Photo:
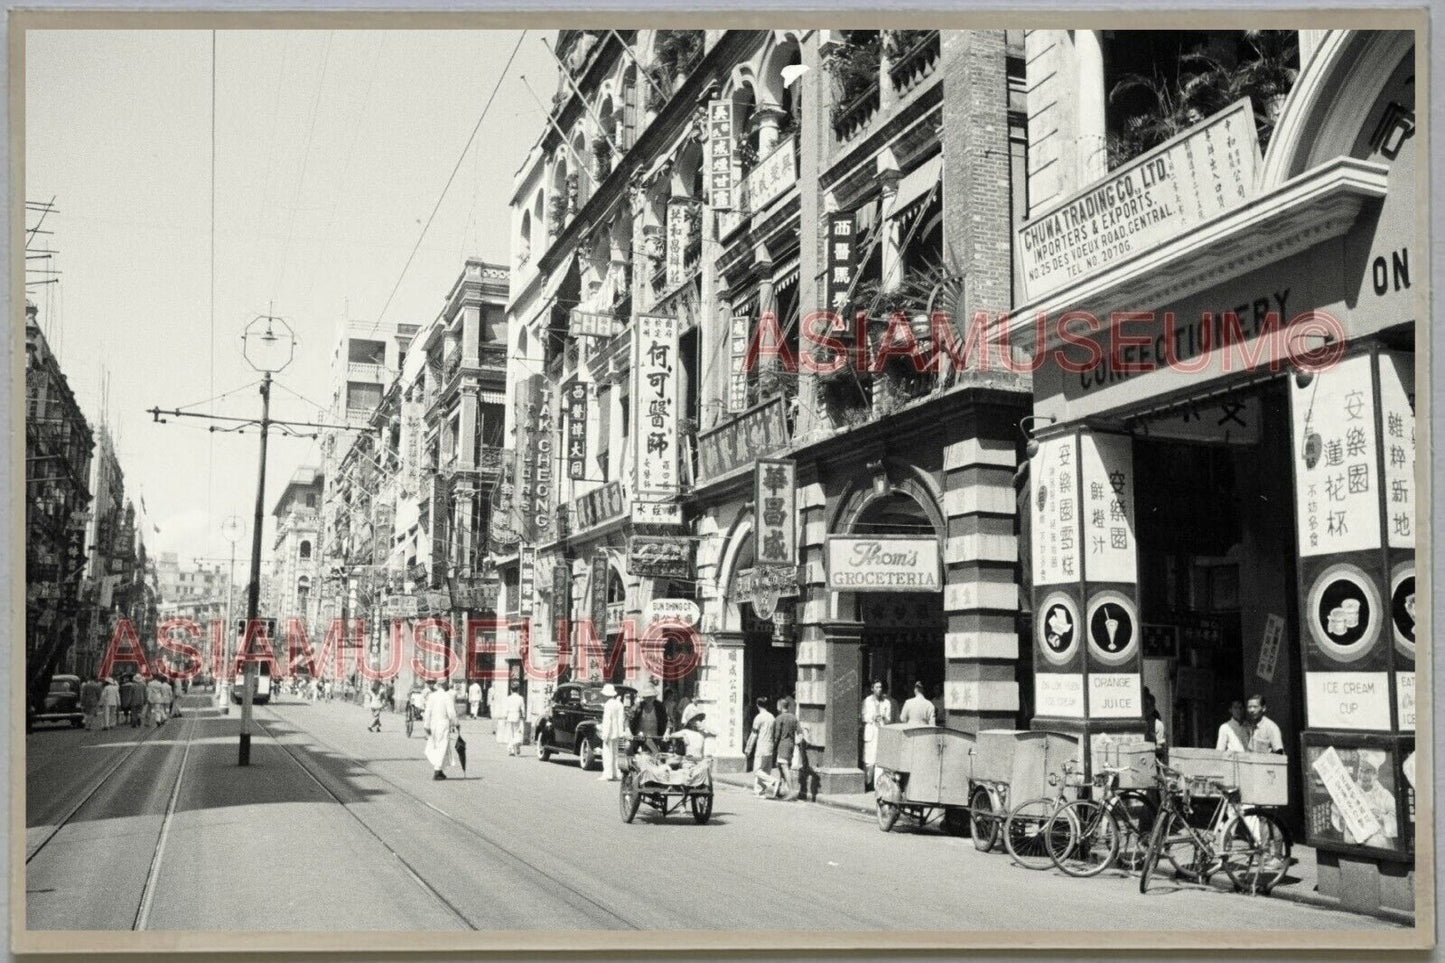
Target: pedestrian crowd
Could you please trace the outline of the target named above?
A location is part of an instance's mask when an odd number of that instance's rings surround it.
[[[180,713],[176,683],[159,675],[154,675],[145,681],[140,674],[124,675],[121,683],[112,676],[93,675],[80,685],[79,701],[87,730],[106,731],[124,725],[139,727],[143,725],[158,726]]]

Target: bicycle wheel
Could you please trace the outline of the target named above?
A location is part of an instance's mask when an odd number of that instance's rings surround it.
[[[1161,856],[1169,862],[1178,876],[1193,882],[1206,882],[1212,854],[1201,848],[1183,815],[1171,810],[1165,817],[1161,817],[1163,831],[1160,843]]]
[[[1069,844],[1067,822],[1054,826],[1055,831],[1062,834],[1062,838],[1050,842],[1048,831],[1050,820],[1056,811],[1057,801],[1047,796],[1020,803],[1010,812],[1004,824],[1003,833],[1006,849],[1014,860],[1026,868],[1037,870],[1047,869],[1054,865],[1050,854],[1052,849],[1066,850]]]
[[[1068,875],[1078,877],[1092,877],[1113,865],[1119,854],[1123,834],[1111,809],[1094,800],[1080,799],[1069,802],[1054,813],[1045,829],[1044,838],[1054,865]],[[1063,827],[1056,826],[1062,821]]]
[[[1290,843],[1288,833],[1274,815],[1256,810],[1250,810],[1231,819],[1224,828],[1220,855],[1225,870],[1238,892],[1265,895],[1283,878],[1290,864]]]
[[[1134,790],[1123,790],[1116,795],[1110,806],[1121,834],[1118,859],[1118,863],[1130,872],[1137,871],[1142,863],[1152,829],[1157,817],[1155,805],[1145,793]]]
[[[989,791],[982,786],[975,788],[971,797],[969,811],[970,833],[976,849],[983,852],[990,852],[997,842],[999,831],[999,819],[993,809]]]

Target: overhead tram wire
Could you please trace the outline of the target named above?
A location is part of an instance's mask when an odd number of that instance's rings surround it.
[[[214,28],[211,32],[211,100],[210,123],[210,236],[209,319],[209,390],[211,394],[210,413],[215,413],[215,260],[216,159],[217,45],[217,36]],[[214,518],[214,437],[208,439],[207,494],[207,518]]]
[[[377,317],[370,332],[373,336],[379,328],[415,257],[448,192],[467,156],[505,78],[527,33],[524,29],[519,35],[512,51],[498,75],[497,80],[466,143],[458,157],[456,162],[402,269],[392,290]]]
[[[309,162],[314,135],[319,104],[329,66],[329,60],[334,31],[328,31],[322,67],[309,116],[307,140],[288,218],[287,233],[275,283],[273,289],[279,297],[285,276],[290,247],[294,233],[294,222]]]

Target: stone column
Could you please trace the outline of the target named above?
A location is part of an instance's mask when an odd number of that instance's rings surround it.
[[[776,104],[759,104],[754,111],[752,121],[759,133],[758,159],[766,158],[776,146],[779,140],[778,132],[782,120],[786,115],[782,107]]]
[[[1075,30],[1074,35],[1077,118],[1078,184],[1089,184],[1107,175],[1106,124],[1106,93],[1104,87],[1104,57],[1100,32],[1089,30]]]
[[[1014,669],[1019,653],[1017,626],[1019,591],[1016,581],[1018,554],[1014,517],[1016,506],[1012,477],[1016,466],[1015,447],[1005,428],[1011,419],[1000,416],[991,437],[972,436],[944,446],[944,508],[949,532],[944,551],[945,573],[944,608],[949,627],[945,636],[946,669],[945,700],[947,715],[941,723],[973,733],[989,728],[1015,728],[1020,698]],[[1020,396],[1019,408],[1027,402]]]
[[[743,633],[737,630],[713,631],[699,691],[698,702],[706,706],[706,727],[717,735],[708,745],[715,758],[718,772],[741,772],[747,767],[743,750],[746,734],[744,728],[746,709],[743,699],[743,689],[745,649]]]
[[[861,622],[831,620],[820,624],[826,651],[826,679],[818,684],[823,690],[822,746],[810,752],[810,763],[818,775],[818,791],[827,794],[861,793],[864,789],[864,774],[858,763],[858,743],[861,729],[862,671]],[[818,740],[818,726],[810,726],[814,741]]]
[[[878,173],[881,197],[880,215],[883,219],[877,228],[882,232],[880,265],[882,274],[882,288],[886,291],[896,291],[902,284],[902,273],[897,267],[901,252],[901,239],[898,221],[892,216],[900,179],[900,172],[895,165],[884,166],[883,157],[880,155]]]

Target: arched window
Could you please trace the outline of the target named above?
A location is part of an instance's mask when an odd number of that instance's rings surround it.
[[[524,210],[521,218],[518,257],[517,263],[521,265],[526,263],[530,256],[531,244],[532,222],[531,212]]]
[[[303,540],[299,546],[299,558],[302,560],[310,560],[312,553],[312,543],[308,540]]]

